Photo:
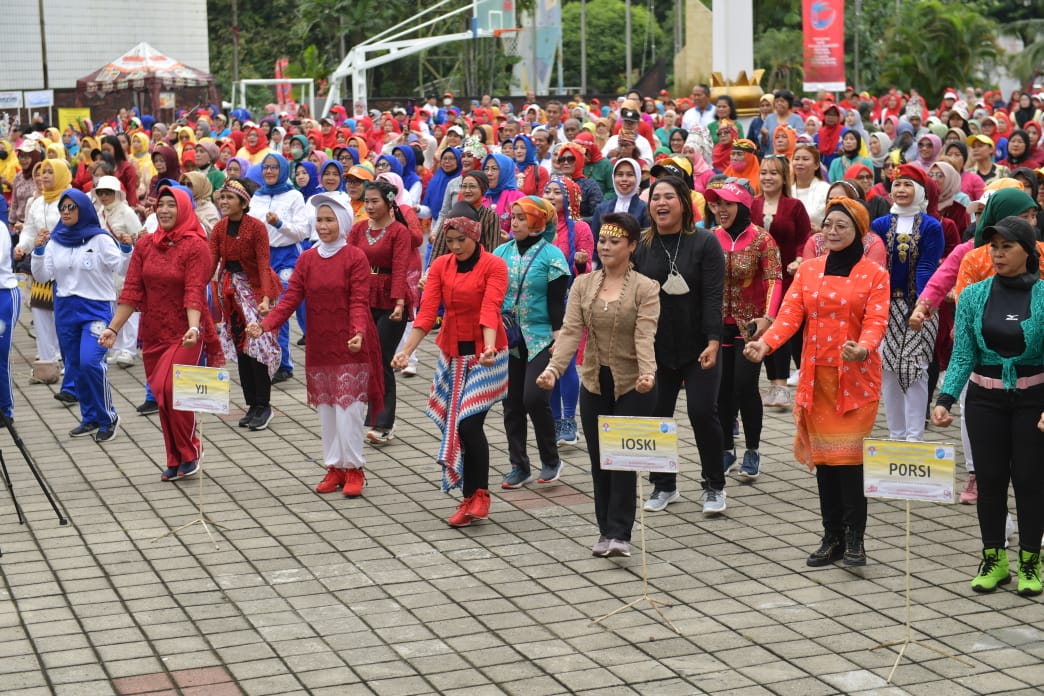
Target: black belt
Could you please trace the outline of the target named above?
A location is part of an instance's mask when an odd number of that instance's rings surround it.
[[[370,270],[371,274],[375,275],[380,274],[391,274],[393,269],[389,268],[373,266],[370,266]]]

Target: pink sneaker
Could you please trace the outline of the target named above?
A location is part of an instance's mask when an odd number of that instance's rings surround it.
[[[970,473],[965,486],[960,495],[960,503],[968,505],[975,504],[977,501],[978,495],[976,475],[974,473]]]

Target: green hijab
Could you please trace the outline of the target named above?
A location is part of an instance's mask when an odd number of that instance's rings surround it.
[[[1004,188],[993,192],[990,196],[985,207],[976,224],[975,239],[975,247],[980,247],[989,241],[983,238],[983,229],[995,225],[1004,218],[1011,216],[1017,216],[1029,209],[1036,209],[1038,206],[1031,196],[1017,188]]]

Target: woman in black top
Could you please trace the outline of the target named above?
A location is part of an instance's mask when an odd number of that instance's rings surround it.
[[[646,230],[633,258],[635,269],[660,283],[660,317],[669,319],[658,323],[655,345],[659,393],[654,417],[674,417],[678,393],[685,383],[688,414],[700,455],[703,478],[703,513],[716,514],[725,510],[725,480],[722,457],[723,438],[717,411],[718,389],[722,371],[718,358],[722,326],[721,308],[725,269],[724,253],[714,234],[695,225],[689,188],[680,178],[663,175],[650,188],[649,202],[650,228]],[[648,511],[661,511],[678,498],[677,474],[651,473],[649,478],[655,489],[643,508]]]

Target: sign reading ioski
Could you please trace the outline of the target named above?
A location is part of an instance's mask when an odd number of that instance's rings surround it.
[[[677,432],[676,423],[671,419],[602,416],[598,418],[600,463],[602,469],[609,470],[640,471],[678,473]]]

